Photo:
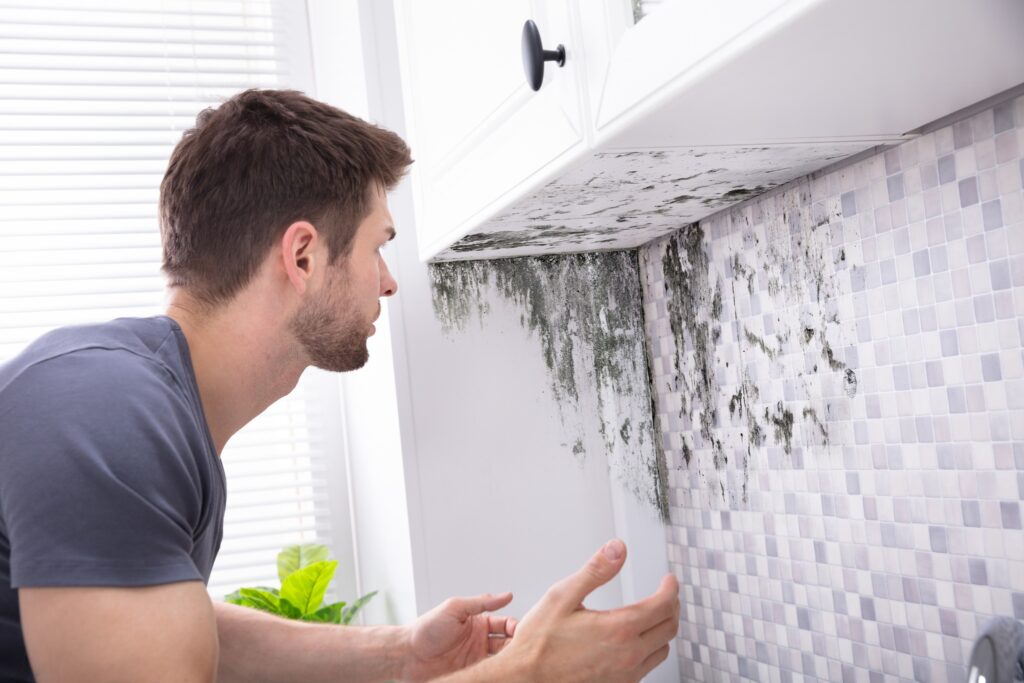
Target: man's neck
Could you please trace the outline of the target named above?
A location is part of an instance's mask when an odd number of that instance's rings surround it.
[[[295,351],[286,327],[276,329],[272,320],[280,320],[280,314],[274,317],[258,315],[267,303],[250,293],[244,292],[228,303],[211,310],[199,305],[187,294],[179,290],[173,293],[165,315],[178,322],[186,338],[205,416],[216,449],[219,455],[230,437],[277,400],[292,391],[307,364]]]

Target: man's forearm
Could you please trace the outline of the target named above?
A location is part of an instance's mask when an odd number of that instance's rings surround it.
[[[532,672],[536,669],[516,654],[509,652],[490,657],[462,670],[431,681],[431,683],[537,683],[538,679]]]
[[[284,619],[243,607],[215,602],[219,649],[218,683],[282,683],[299,680],[304,683],[335,682],[340,680],[362,683],[399,679],[409,651],[407,632],[402,626],[360,627],[314,624]]]

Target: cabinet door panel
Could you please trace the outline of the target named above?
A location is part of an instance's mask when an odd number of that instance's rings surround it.
[[[462,233],[491,208],[500,208],[524,183],[582,140],[578,85],[571,42],[569,0],[481,2],[477,0],[396,0],[410,141],[414,152],[420,252],[425,257],[441,248],[430,246]],[[536,94],[528,88],[523,71],[520,44],[522,27],[527,18],[537,22],[547,49],[564,42],[569,57],[564,68],[547,63],[543,87]]]

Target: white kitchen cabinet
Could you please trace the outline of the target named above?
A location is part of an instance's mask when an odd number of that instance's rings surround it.
[[[414,171],[420,256],[425,260],[483,258],[635,247],[731,205],[868,148],[901,142],[914,136],[916,128],[1024,82],[1024,3],[1011,0],[669,0],[650,4],[650,13],[636,22],[632,0],[563,0],[490,3],[396,0],[410,136],[417,162]],[[563,69],[547,64],[544,86],[536,94],[526,86],[519,47],[522,24],[529,17],[538,23],[547,50],[563,42],[568,59]]]
[[[436,251],[466,232],[466,226],[481,222],[508,192],[526,182],[534,173],[584,148],[578,62],[567,36],[572,28],[570,0],[524,0],[489,3],[472,0],[396,0],[396,18],[410,137],[416,162],[418,223],[420,250]],[[571,52],[564,68],[547,63],[543,87],[536,94],[526,85],[521,58],[521,31],[526,18],[537,22],[546,48],[565,43]]]

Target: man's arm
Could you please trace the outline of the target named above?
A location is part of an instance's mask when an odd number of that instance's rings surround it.
[[[220,658],[217,683],[276,683],[287,680],[301,680],[307,683],[344,680],[356,683],[370,683],[398,678],[409,654],[408,629],[393,626],[363,627],[316,624],[281,618],[248,608],[215,601],[214,608],[220,644]]]
[[[212,683],[215,679],[217,663],[217,637],[213,609],[202,582],[191,581],[147,587],[119,588],[72,587],[19,588],[21,622],[29,659],[38,683],[73,681],[80,683],[135,683],[142,681],[157,683]]]

